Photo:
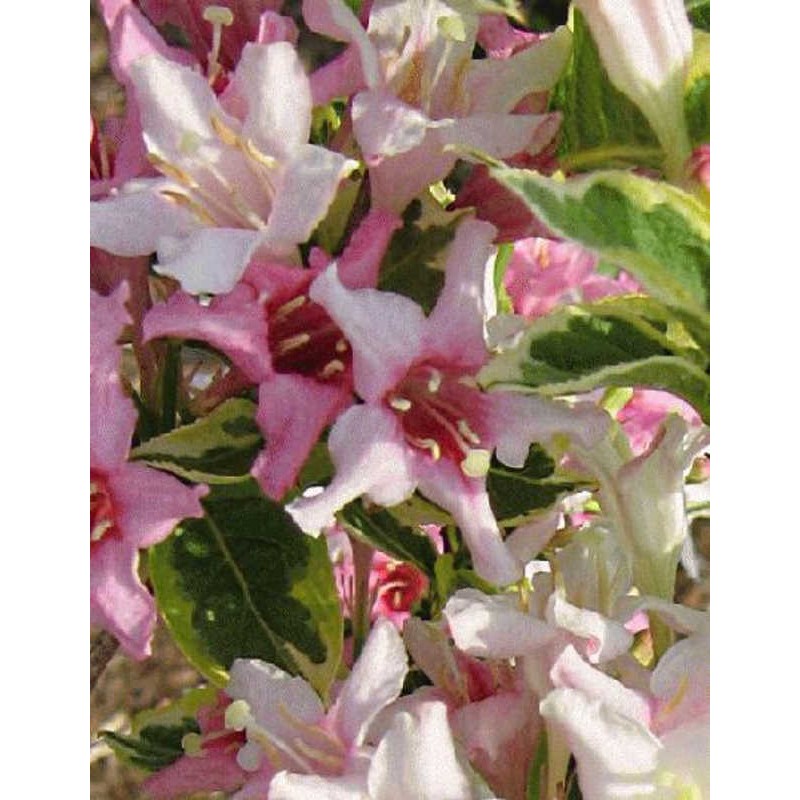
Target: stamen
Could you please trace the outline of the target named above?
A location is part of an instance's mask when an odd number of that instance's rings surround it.
[[[343,762],[342,756],[336,756],[322,751],[312,747],[299,737],[293,740],[293,745],[304,755],[335,769],[341,767]]]
[[[344,754],[346,749],[340,739],[320,726],[303,720],[295,715],[287,708],[283,702],[279,702],[277,709],[279,714],[284,720],[302,732],[321,739],[328,744],[332,745],[336,750]]]
[[[161,190],[160,194],[164,196],[178,205],[191,211],[201,223],[215,227],[219,225],[218,221],[211,215],[211,213],[200,204],[187,195],[170,190]]]
[[[470,427],[466,420],[462,418],[457,421],[457,428],[462,437],[471,443],[476,445],[481,443],[480,438]]]
[[[475,478],[479,478],[483,477],[488,473],[491,461],[491,455],[489,451],[484,449],[470,449],[467,454],[460,464],[462,472],[468,477]]]
[[[419,447],[423,449],[430,450],[433,461],[438,461],[441,457],[441,448],[439,444],[436,440],[429,438],[414,438],[412,437],[408,439],[412,445]]]
[[[91,541],[100,541],[108,530],[114,526],[113,520],[102,520],[93,527],[90,534]]]
[[[347,341],[343,338],[336,341],[335,347],[336,353],[345,353],[349,349],[349,345]]]
[[[442,373],[437,369],[430,367],[430,377],[427,385],[429,393],[435,394],[440,388],[443,378]]]
[[[232,24],[234,20],[233,13],[228,7],[212,5],[205,8],[203,12],[203,19],[211,24],[213,28],[212,48],[208,60],[208,78],[210,83],[213,83],[221,69],[218,60],[221,42],[222,27],[226,27]]]
[[[259,164],[269,168],[274,168],[278,163],[276,159],[260,151],[250,139],[240,141],[240,145],[244,152]]]
[[[538,239],[536,245],[536,256],[540,266],[543,269],[547,269],[550,265],[549,242],[543,239]]]
[[[198,185],[194,179],[181,169],[171,164],[156,154],[148,152],[147,156],[147,160],[160,172],[164,175],[193,190],[198,188]]]
[[[306,295],[299,295],[276,309],[272,316],[273,320],[277,321],[282,320],[289,316],[296,310],[300,308],[307,302],[308,298]]]
[[[337,359],[333,359],[326,364],[319,374],[322,379],[327,379],[338,373],[345,372],[345,366],[343,362]]]
[[[408,412],[412,407],[412,402],[406,398],[398,396],[394,396],[389,401],[389,405],[394,409],[400,412]]]
[[[307,333],[305,332],[289,337],[277,343],[277,355],[281,356],[291,351],[304,346],[311,340],[311,336]]]
[[[239,147],[242,142],[240,137],[235,130],[222,121],[220,117],[212,114],[210,117],[210,123],[215,133],[222,142],[227,145],[233,147]]]

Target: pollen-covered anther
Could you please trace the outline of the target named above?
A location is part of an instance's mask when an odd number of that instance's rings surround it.
[[[398,396],[393,396],[389,401],[390,407],[402,413],[409,411],[412,407],[412,402],[406,398]]]
[[[307,295],[298,295],[291,300],[278,307],[272,315],[274,321],[278,321],[283,320],[289,316],[295,311],[302,307],[308,300]]]
[[[443,378],[442,373],[438,370],[434,368],[430,368],[430,376],[427,385],[428,391],[433,394],[437,393],[441,386]]]
[[[203,12],[203,19],[213,25],[228,26],[232,24],[234,20],[233,12],[228,7],[216,5],[208,5]]]
[[[250,705],[244,700],[240,699],[232,702],[225,710],[225,726],[230,729],[241,731],[245,729],[253,720]]]
[[[203,749],[203,738],[200,734],[193,732],[183,735],[181,742],[181,746],[185,754],[190,757],[198,757],[202,755]]]
[[[476,445],[480,444],[481,440],[479,436],[471,429],[468,423],[465,419],[459,419],[457,422],[457,429],[458,431],[464,439],[472,444]]]
[[[277,345],[277,354],[280,356],[302,347],[312,340],[310,334],[303,332],[282,340]]]
[[[184,171],[154,153],[150,152],[147,155],[147,160],[160,172],[167,177],[172,179],[189,189],[197,189],[198,186],[195,180]]]
[[[483,477],[488,473],[491,462],[491,454],[488,450],[482,449],[470,449],[460,464],[461,470],[467,477],[474,478],[479,478]]]
[[[340,359],[333,359],[326,364],[319,374],[322,379],[328,379],[339,373],[343,373],[345,370],[345,365]]]
[[[341,338],[335,343],[335,348],[336,352],[341,354],[347,352],[349,348],[348,342],[345,339]]]
[[[212,127],[218,138],[225,144],[232,147],[240,147],[242,140],[238,133],[226,123],[216,114],[212,114],[209,119]]]
[[[435,439],[427,438],[410,438],[409,440],[412,445],[430,451],[432,459],[437,462],[442,456],[440,444]]]

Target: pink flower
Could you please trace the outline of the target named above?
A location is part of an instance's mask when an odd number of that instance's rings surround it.
[[[304,243],[327,212],[341,182],[358,164],[331,150],[308,144],[312,107],[310,87],[298,55],[288,42],[265,45],[246,44],[229,86],[219,99],[200,73],[155,54],[138,59],[130,66],[149,159],[164,177],[127,182],[113,198],[91,204],[91,244],[118,255],[133,256],[158,252],[157,271],[180,280],[185,290],[194,293],[230,292],[253,256],[298,260],[297,244]]]
[[[315,31],[350,44],[349,50],[314,76],[316,103],[327,102],[331,97],[356,91],[352,107],[353,131],[370,170],[373,204],[400,212],[426,186],[444,177],[458,160],[453,147],[477,149],[501,159],[523,151],[536,152],[551,140],[560,121],[556,115],[510,114],[520,101],[531,93],[549,89],[557,79],[569,52],[569,33],[564,27],[539,43],[503,60],[471,58],[478,28],[478,15],[471,9],[453,6],[441,0],[400,3],[378,0],[371,7],[367,31],[342,0],[304,0],[303,11],[307,24]]]
[[[521,577],[522,566],[505,547],[489,504],[485,481],[492,451],[497,445],[499,458],[511,466],[522,467],[532,440],[546,441],[558,431],[590,441],[603,434],[608,416],[594,409],[575,410],[535,396],[480,392],[474,377],[489,357],[482,337],[486,308],[483,293],[485,271],[495,230],[484,222],[466,221],[460,225],[448,254],[445,285],[433,312],[426,318],[420,307],[403,296],[368,289],[350,290],[342,284],[333,265],[312,284],[311,298],[320,303],[344,332],[352,348],[354,387],[365,403],[351,408],[339,417],[330,434],[328,444],[336,470],[335,478],[321,494],[299,499],[289,507],[300,527],[312,534],[334,523],[334,513],[349,501],[362,495],[389,507],[409,497],[416,489],[453,515],[468,544],[477,573],[488,580],[504,585]]]
[[[184,292],[175,293],[167,302],[151,309],[144,322],[145,340],[172,335],[203,340],[230,357],[236,372],[225,379],[238,390],[250,386],[259,386],[259,409],[256,419],[267,441],[252,470],[266,494],[279,500],[295,479],[308,454],[322,432],[352,401],[353,386],[350,344],[323,307],[309,298],[309,287],[322,269],[303,269],[277,263],[253,262],[231,292],[216,296],[206,307]],[[367,215],[338,261],[344,279],[352,286],[370,286],[376,282],[379,265],[393,231],[401,224],[398,217],[378,210]]]
[[[691,427],[699,427],[702,423],[700,416],[686,401],[665,391],[646,389],[635,389],[630,399],[616,415],[628,437],[633,455],[638,456],[648,450],[658,434],[662,424],[669,414],[679,414]]]
[[[615,280],[595,273],[597,258],[590,252],[571,242],[542,238],[528,238],[515,242],[512,256],[507,268],[504,283],[513,303],[514,311],[528,318],[543,316],[560,304],[590,301],[609,295],[631,293],[639,290],[638,284],[624,272]]]
[[[150,642],[156,621],[155,603],[137,575],[138,549],[152,546],[167,537],[178,522],[187,517],[200,517],[203,513],[199,500],[208,490],[203,486],[187,487],[171,476],[127,460],[136,421],[136,413],[132,402],[122,389],[119,373],[119,351],[116,341],[129,318],[124,306],[128,285],[122,284],[110,297],[91,293],[92,339],[91,346],[90,398],[91,402],[90,497],[91,578],[90,593],[91,620],[114,635],[128,655],[139,661],[150,654]]]
[[[701,145],[694,150],[687,164],[690,176],[703,185],[706,190],[710,190],[710,145]]]

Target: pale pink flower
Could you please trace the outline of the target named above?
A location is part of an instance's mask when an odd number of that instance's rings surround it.
[[[296,479],[297,473],[323,430],[353,401],[352,353],[346,337],[322,306],[309,298],[309,287],[321,271],[258,261],[251,263],[240,281],[227,293],[218,295],[206,306],[184,292],[174,293],[167,302],[151,309],[144,322],[145,339],[169,336],[204,340],[230,358],[235,370],[225,378],[237,391],[250,386],[259,386],[259,408],[256,418],[267,443],[251,469],[266,494],[279,500]],[[380,210],[366,216],[339,259],[343,280],[355,287],[375,285],[381,259],[393,232],[400,224],[400,219]]]
[[[551,678],[555,687],[540,704],[541,713],[564,739],[575,757],[582,795],[589,800],[638,796],[655,796],[677,800],[684,797],[709,798],[709,656],[707,615],[656,601],[649,605],[690,635],[667,650],[649,679],[649,687],[635,691],[587,664],[572,647],[566,648],[552,668]]]
[[[639,292],[639,284],[623,271],[616,280],[599,274],[595,271],[598,260],[595,255],[574,243],[544,238],[527,238],[516,241],[513,246],[513,252],[505,273],[504,284],[512,301],[515,312],[528,318],[543,316],[561,304],[589,302],[606,296]]]
[[[694,150],[687,164],[687,168],[691,177],[703,185],[706,190],[710,190],[710,145],[701,145]]]
[[[91,410],[90,477],[90,522],[91,556],[90,605],[92,622],[114,634],[128,655],[138,660],[150,655],[150,642],[156,622],[155,602],[137,575],[138,549],[152,546],[167,537],[178,522],[187,517],[200,517],[203,513],[199,500],[208,492],[205,486],[187,487],[174,477],[127,460],[136,421],[136,414],[132,401],[124,392],[120,382],[119,367],[120,351],[116,341],[129,318],[124,306],[128,285],[122,284],[110,297],[91,293],[91,319],[92,325],[90,391]]]
[[[179,279],[186,291],[216,293],[231,290],[252,257],[298,259],[297,245],[306,241],[333,201],[340,181],[358,164],[324,148],[308,144],[312,107],[309,83],[294,47],[284,41],[266,45],[246,44],[228,89],[218,99],[201,74],[154,54],[137,60],[130,67],[150,161],[165,177],[130,181],[112,198],[91,204],[91,244],[120,255],[158,254],[157,271]]]
[[[525,96],[552,88],[569,53],[569,33],[564,27],[536,44],[503,60],[471,58],[478,28],[478,13],[462,6],[457,8],[441,0],[415,0],[403,4],[381,0],[373,2],[366,31],[343,1],[304,0],[303,11],[307,23],[314,31],[351,44],[345,53],[313,76],[316,103],[326,102],[334,96],[358,91],[352,102],[353,130],[369,168],[373,203],[400,212],[423,188],[445,176],[457,161],[452,148],[476,149],[499,158],[526,151],[535,153],[551,141],[560,121],[556,115],[510,113]]]
[[[327,441],[337,473],[324,492],[295,500],[289,508],[301,528],[314,535],[334,522],[334,513],[349,501],[362,495],[387,507],[407,499],[416,489],[450,513],[462,530],[476,570],[483,578],[503,585],[519,579],[523,567],[505,546],[490,507],[485,480],[492,450],[508,465],[522,467],[531,441],[547,441],[558,432],[577,437],[587,444],[602,436],[609,420],[605,413],[589,407],[578,409],[533,396],[480,392],[474,377],[489,357],[483,336],[486,307],[484,296],[485,273],[495,229],[483,222],[467,221],[460,225],[447,257],[445,286],[432,313],[426,318],[421,308],[403,296],[368,289],[350,290],[343,285],[333,264],[314,282],[309,296],[323,307],[344,332],[353,350],[354,390],[365,402],[340,415]]]
[[[638,456],[649,448],[657,435],[663,423],[669,414],[679,414],[691,427],[699,427],[702,423],[700,416],[686,401],[668,392],[650,389],[635,389],[632,396],[617,414],[617,419],[621,424],[628,438],[633,454]]]

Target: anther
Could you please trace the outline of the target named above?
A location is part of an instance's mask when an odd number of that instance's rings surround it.
[[[319,374],[320,378],[324,379],[328,379],[339,373],[345,372],[345,366],[343,362],[337,359],[333,359],[326,364]]]
[[[443,378],[442,373],[438,370],[431,367],[430,370],[430,375],[427,386],[430,393],[437,393],[441,385]]]
[[[197,189],[197,184],[192,177],[181,169],[171,164],[154,153],[147,153],[147,160],[160,172],[164,175],[175,180],[190,189]]]
[[[304,346],[311,340],[311,336],[307,333],[304,332],[287,338],[277,343],[277,355],[281,356],[287,353]]]
[[[462,418],[457,421],[457,428],[462,437],[470,443],[475,445],[480,444],[480,438],[470,427],[466,420]]]
[[[203,753],[203,740],[201,735],[195,732],[191,732],[186,734],[182,737],[181,744],[183,750],[186,755],[190,757],[200,757]]]
[[[299,295],[279,307],[278,307],[272,316],[274,320],[283,320],[304,305],[308,299],[306,295]]]
[[[245,700],[239,699],[231,703],[225,710],[225,726],[236,731],[243,731],[253,719],[249,705]]]
[[[406,398],[398,396],[394,396],[389,401],[389,405],[394,409],[402,413],[409,411],[412,407],[412,402]]]
[[[441,457],[441,448],[439,444],[436,440],[429,438],[411,438],[409,441],[414,445],[423,449],[429,450],[434,461],[438,461]]]
[[[235,130],[222,121],[220,117],[216,115],[210,115],[210,122],[215,133],[224,144],[233,147],[238,147],[241,142],[240,137]]]
[[[474,478],[479,478],[483,477],[488,473],[491,461],[491,455],[489,451],[484,449],[470,449],[460,464],[461,470],[467,477]]]
[[[335,348],[336,352],[341,354],[346,352],[349,348],[348,342],[343,338],[336,341]]]

